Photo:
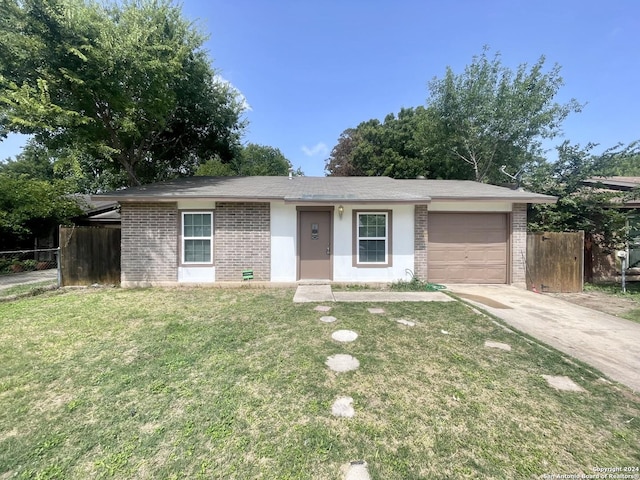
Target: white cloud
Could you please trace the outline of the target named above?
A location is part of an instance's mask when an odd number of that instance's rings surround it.
[[[302,150],[305,155],[310,157],[319,155],[326,156],[329,152],[328,146],[321,141],[312,147],[307,147],[306,145],[302,146]]]

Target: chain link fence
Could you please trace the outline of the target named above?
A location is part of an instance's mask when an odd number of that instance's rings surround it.
[[[58,268],[58,248],[50,249],[21,250],[13,251],[0,251],[0,275],[8,275],[21,273],[48,270]]]

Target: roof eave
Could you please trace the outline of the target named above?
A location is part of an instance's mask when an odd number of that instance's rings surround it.
[[[556,197],[511,197],[495,196],[491,197],[483,196],[469,196],[463,197],[455,196],[438,196],[436,197],[432,197],[432,201],[463,202],[499,202],[522,203],[542,204],[546,203],[553,204],[557,202],[558,198]]]
[[[283,201],[287,204],[325,205],[328,204],[400,204],[430,204],[431,198],[403,199],[361,199],[339,198],[315,199],[307,199],[290,197],[274,196],[257,197],[253,196],[196,196],[176,195],[168,196],[146,195],[106,195],[94,195],[93,197],[100,200],[105,200],[116,201],[120,203],[170,203],[183,200],[193,201],[244,202],[252,201],[257,202]]]
[[[154,195],[94,195],[94,197],[103,200],[112,200],[121,203],[147,203],[151,202],[156,203],[171,203],[183,200],[194,201],[242,202],[253,201],[265,201],[283,200],[283,197],[274,196],[262,197],[249,197],[227,196],[206,196],[200,195],[196,196],[184,195],[160,196]]]
[[[427,205],[431,203],[431,199],[389,199],[342,199],[338,198],[332,199],[321,199],[323,200],[313,199],[285,198],[285,204],[302,204],[311,206],[314,205],[341,204],[353,205],[366,204],[376,204],[380,205],[389,204],[414,205],[418,204],[423,205]]]

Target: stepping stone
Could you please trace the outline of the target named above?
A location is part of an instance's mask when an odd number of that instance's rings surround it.
[[[368,308],[369,313],[376,314],[382,314],[384,313],[384,309],[382,308]]]
[[[484,346],[488,348],[493,348],[500,349],[506,351],[511,351],[511,346],[507,344],[498,342],[491,341],[487,340],[486,342],[485,340]]]
[[[450,335],[450,332],[449,332],[445,330],[441,330],[441,333],[445,335]]]
[[[352,342],[356,340],[358,336],[356,332],[349,330],[339,330],[332,333],[332,338],[337,341],[342,342]]]
[[[354,461],[344,466],[343,469],[345,472],[344,480],[370,480],[370,476],[367,467],[367,463],[364,461]]]
[[[397,319],[396,322],[403,325],[411,327],[415,326],[415,322],[403,319]]]
[[[559,376],[541,375],[547,382],[550,386],[558,390],[569,391],[584,392],[585,390],[566,376]]]
[[[352,405],[353,403],[353,398],[349,397],[341,397],[334,402],[332,406],[332,415],[339,417],[351,418],[355,415],[355,411]]]
[[[338,354],[328,357],[325,363],[331,371],[340,372],[346,372],[358,369],[360,364],[358,360],[354,357],[350,355],[346,354]]]
[[[324,312],[328,312],[332,309],[331,308],[330,306],[323,306],[319,305],[314,308],[315,311]]]
[[[336,321],[337,319],[336,317],[330,316],[322,316],[319,320],[325,323],[332,323]]]

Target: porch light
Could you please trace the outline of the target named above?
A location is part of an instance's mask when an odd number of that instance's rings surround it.
[[[339,205],[338,208],[338,215],[341,220],[344,212],[344,207],[341,205]]]

